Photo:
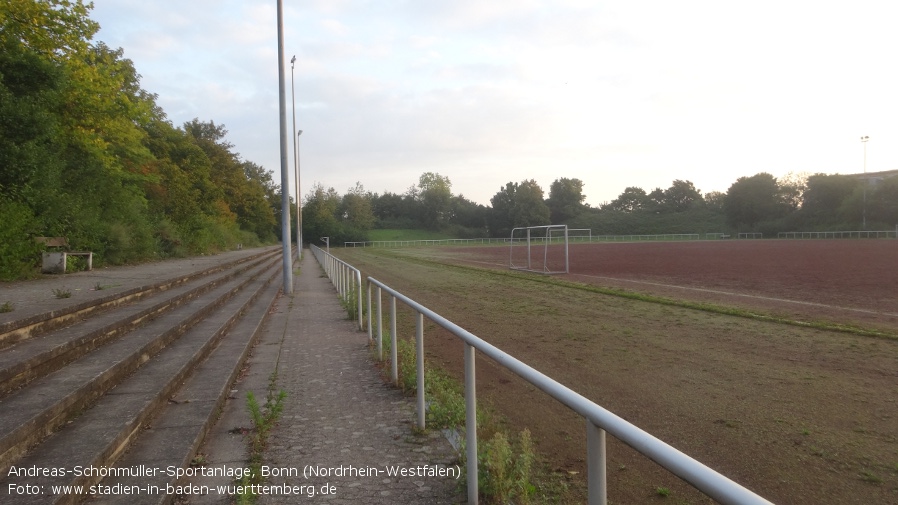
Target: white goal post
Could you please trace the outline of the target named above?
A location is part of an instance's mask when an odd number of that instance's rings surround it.
[[[564,274],[569,273],[569,238],[567,225],[546,225],[544,226],[520,227],[512,229],[509,243],[509,269],[520,270],[548,274]]]

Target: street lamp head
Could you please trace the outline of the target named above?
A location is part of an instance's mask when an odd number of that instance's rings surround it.
[[[294,64],[296,60],[296,56],[294,55],[291,60],[291,64]]]
[[[298,130],[297,135],[298,136],[300,136],[303,132],[303,130]]]
[[[862,141],[860,142],[867,142],[869,140],[869,136],[862,136],[860,140]]]

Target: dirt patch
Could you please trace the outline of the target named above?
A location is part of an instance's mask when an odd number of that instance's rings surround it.
[[[506,276],[507,248],[453,248],[390,252],[352,251],[345,256],[352,263],[553,378],[741,484],[778,503],[898,503],[898,409],[894,390],[898,381],[898,341],[784,325],[599,294],[574,287],[536,281],[535,277]],[[601,244],[572,248],[569,280],[615,286],[687,299],[706,300],[808,319],[825,319],[895,330],[898,241],[805,242],[777,241]],[[528,427],[552,466],[580,483],[585,467],[585,425],[583,419],[483,357],[478,363],[478,394],[494,403],[516,429]],[[614,503],[659,502],[658,487],[668,488],[672,503],[708,503],[708,498],[609,436],[609,499]],[[462,368],[461,344],[432,326],[424,333],[429,359],[459,375]],[[439,257],[443,261],[496,265],[498,276],[483,270],[445,268],[431,263],[404,260],[401,255]]]

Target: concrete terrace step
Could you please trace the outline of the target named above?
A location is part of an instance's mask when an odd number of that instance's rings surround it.
[[[221,341],[216,348],[185,382],[175,397],[163,405],[158,415],[117,463],[118,467],[133,468],[143,465],[157,469],[175,468],[182,469],[190,467],[193,458],[214,423],[223,403],[228,397],[241,365],[247,357],[267,315],[268,306],[277,294],[279,286],[272,282],[260,296],[265,301],[253,305],[247,313]],[[116,486],[134,486],[142,488],[155,485],[160,489],[183,484],[183,480],[166,474],[151,476],[111,477],[103,480],[102,484],[116,490]],[[166,503],[170,497],[160,492],[156,494],[130,495],[120,494],[95,497],[89,502],[99,504],[156,505]]]
[[[241,262],[236,267],[223,273],[209,272],[218,276],[202,283],[195,278],[179,282],[178,286],[159,291],[158,296],[143,296],[117,310],[98,313],[93,317],[75,322],[63,330],[43,335],[12,345],[0,354],[0,398],[33,379],[47,374],[55,370],[100,346],[169,311],[232,279],[239,274],[264,262],[278,261],[267,255]]]
[[[115,291],[108,294],[96,293],[85,301],[70,302],[66,300],[59,300],[46,309],[39,304],[19,309],[13,313],[0,315],[0,349],[21,341],[67,326],[94,313],[113,308],[174,287],[186,282],[207,277],[217,272],[233,268],[239,264],[263,257],[271,257],[277,255],[278,250],[268,249],[201,269],[190,269],[184,273],[152,280],[148,283],[144,281],[120,291]],[[10,289],[15,290],[24,284],[29,286],[29,291],[34,291],[33,285],[46,284],[47,293],[59,283],[55,279],[45,278],[40,281],[29,283],[11,283]],[[100,273],[96,275],[84,275],[80,279],[105,279]],[[72,274],[74,279],[78,279],[78,274]],[[77,285],[77,280],[68,280]],[[24,302],[33,302],[33,298]],[[18,315],[23,311],[26,315]]]
[[[155,457],[144,453],[142,447],[157,448],[174,467],[186,467],[216,414],[279,288],[272,280],[280,274],[280,255],[265,251],[213,268],[192,272],[152,284],[157,295],[144,294],[134,303],[125,307],[106,296],[99,302],[117,310],[90,309],[82,302],[74,312],[79,319],[92,314],[90,319],[44,335],[0,350],[0,376],[8,393],[0,402],[0,503],[78,503],[87,496],[52,494],[49,485],[96,484],[99,476],[28,477],[28,484],[43,486],[39,495],[11,494],[6,486],[24,480],[8,476],[9,467],[36,468],[112,467],[133,442],[135,447],[125,457],[147,462]],[[34,327],[35,316],[28,316],[29,324],[7,323],[5,327]],[[140,287],[123,290],[128,297],[147,290]],[[167,497],[154,495],[150,503],[162,503]],[[41,332],[60,323],[39,324]],[[29,330],[28,337],[38,334]]]
[[[28,388],[21,389],[1,400],[0,407],[5,413],[0,420],[0,472],[4,473],[14,460],[20,457],[29,445],[36,443],[67,422],[69,418],[86,408],[94,401],[162,349],[173,342],[198,322],[211,314],[267,266],[262,266],[250,278],[241,278],[220,286],[199,297],[189,304],[181,306],[147,324],[70,364],[64,368],[31,383]]]

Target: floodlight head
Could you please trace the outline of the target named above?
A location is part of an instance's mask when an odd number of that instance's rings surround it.
[[[294,55],[291,60],[291,64],[295,63],[296,59],[296,56]]]

